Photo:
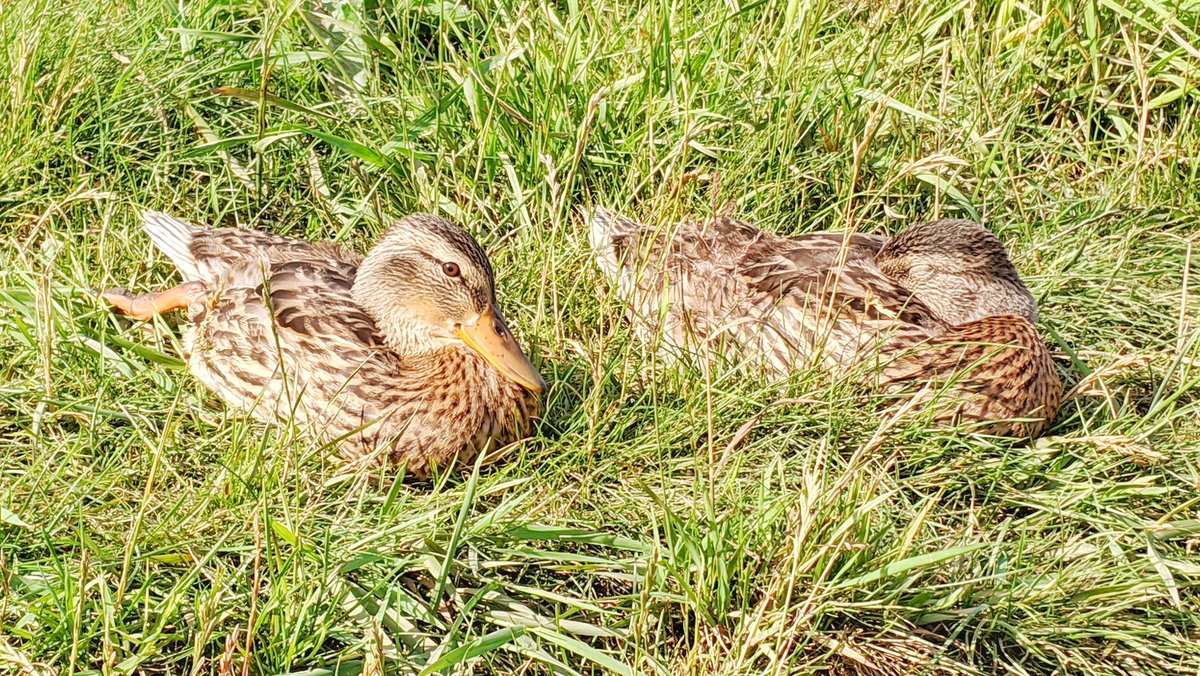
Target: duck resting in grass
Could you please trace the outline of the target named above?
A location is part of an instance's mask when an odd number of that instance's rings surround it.
[[[165,291],[137,296],[118,289],[102,294],[121,313],[142,320],[176,308],[186,308],[191,325],[183,337],[191,373],[227,403],[265,421],[292,421],[318,441],[335,445],[347,460],[404,463],[409,475],[421,478],[526,436],[540,410],[538,396],[546,385],[508,329],[495,297],[493,270],[483,249],[463,228],[440,217],[422,214],[407,216],[388,229],[365,257],[337,244],[305,242],[244,228],[207,228],[150,210],[143,214],[143,228],[160,251],[173,261],[184,283]]]
[[[779,375],[812,364],[837,372],[852,370],[867,384],[892,393],[904,392],[939,402],[934,417],[940,423],[977,423],[982,432],[1025,438],[1042,434],[1057,413],[1063,388],[1047,347],[1035,329],[1037,306],[998,239],[979,224],[960,220],[938,220],[908,227],[891,239],[867,234],[817,233],[782,238],[724,215],[656,229],[600,207],[589,213],[590,237],[596,261],[624,302],[636,334],[672,360],[682,351],[720,356],[733,364],[756,363]]]

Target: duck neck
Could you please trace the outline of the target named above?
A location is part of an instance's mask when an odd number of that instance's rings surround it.
[[[384,317],[382,321],[376,320],[378,330],[385,344],[392,353],[396,355],[405,366],[405,371],[419,378],[454,378],[456,373],[463,368],[462,354],[465,350],[455,342],[441,341],[431,337],[429,329],[414,322],[401,319]]]
[[[383,317],[374,319],[385,344],[394,352],[416,361],[435,358],[452,348],[431,340],[427,332],[412,322],[400,320],[393,318]]]

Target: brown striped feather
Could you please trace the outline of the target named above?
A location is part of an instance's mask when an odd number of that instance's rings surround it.
[[[407,464],[408,474],[424,478],[436,467],[447,468],[454,460],[469,461],[485,444],[495,448],[527,436],[540,408],[537,398],[505,378],[471,349],[455,347],[416,362],[387,348],[371,318],[356,304],[350,292],[361,256],[338,245],[309,243],[246,229],[206,229],[193,237],[190,250],[211,291],[188,309],[193,325],[187,335],[190,368],[199,380],[228,403],[266,421],[291,420],[314,438],[336,443],[347,460],[381,456]]]
[[[779,374],[806,364],[819,364],[832,370],[879,364],[882,371],[867,370],[866,380],[890,391],[908,391],[921,384],[953,382],[952,391],[966,403],[957,408],[958,420],[985,422],[1024,417],[1032,421],[994,424],[991,432],[1025,437],[1041,433],[1056,414],[1061,398],[1061,383],[1042,338],[1025,317],[997,316],[954,325],[942,320],[939,312],[882,272],[876,259],[887,240],[879,236],[819,232],[788,239],[766,233],[745,222],[722,217],[657,230],[601,208],[593,213],[591,238],[597,261],[629,304],[630,320],[643,341],[664,340],[663,356],[670,358],[680,350],[701,350],[720,355],[734,363],[756,362]]]

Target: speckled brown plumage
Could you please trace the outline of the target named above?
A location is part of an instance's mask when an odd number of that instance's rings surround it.
[[[153,212],[146,212],[145,229],[191,283],[203,283],[203,291],[191,294],[188,312],[191,326],[184,337],[192,373],[225,401],[266,421],[292,421],[311,437],[334,444],[349,460],[390,458],[394,463],[405,462],[410,476],[427,477],[434,467],[470,461],[486,444],[495,448],[526,436],[540,410],[536,392],[513,381],[478,352],[452,336],[459,315],[494,316],[494,329],[511,342],[494,301],[491,267],[481,249],[461,228],[433,216],[410,216],[388,231],[366,259],[378,258],[367,283],[357,284],[365,258],[339,245],[308,243],[247,229],[208,229]],[[448,261],[463,267],[452,279],[441,269]],[[534,390],[543,384],[533,371]],[[423,313],[434,318],[416,320],[412,315]]]
[[[902,233],[892,240],[863,234],[817,233],[790,238],[776,236],[729,217],[685,222],[673,228],[651,228],[602,208],[591,213],[591,239],[597,262],[630,306],[629,316],[636,333],[670,359],[682,350],[717,355],[735,364],[754,363],[780,374],[808,365],[839,371],[856,369],[865,381],[889,391],[911,391],[942,382],[950,385],[939,399],[954,401],[938,419],[990,423],[994,433],[1022,436],[1039,434],[1058,411],[1062,385],[1045,346],[1032,324],[1037,308],[996,239],[978,225],[955,221],[939,231],[938,221],[913,228],[910,239]],[[889,266],[921,292],[914,291],[884,272]],[[1031,421],[995,423],[1010,418],[1027,418]],[[994,307],[1010,314],[987,316]],[[990,260],[998,246],[1003,260]]]
[[[1058,411],[1063,395],[1062,386],[1049,351],[1033,325],[1024,317],[1016,315],[993,315],[951,326],[935,337],[897,353],[881,374],[880,383],[887,391],[912,393],[919,390],[921,398],[930,399],[943,388],[935,419],[942,422],[969,421],[983,423],[980,429],[994,434],[1018,437],[1034,437],[1042,433]]]
[[[1024,317],[1032,323],[1038,321],[1036,304],[1000,241],[978,223],[958,219],[944,219],[911,225],[881,247],[876,257],[880,271],[890,279],[911,292],[928,305],[937,307],[939,315],[946,323],[955,324],[994,315],[1012,314]]]

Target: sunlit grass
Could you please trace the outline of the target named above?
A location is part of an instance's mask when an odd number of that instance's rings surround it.
[[[131,673],[583,673],[1195,673],[1200,667],[1200,441],[1194,252],[1200,205],[1200,15],[1196,6],[1144,1],[1025,4],[764,2],[403,4],[362,16],[359,3],[116,3],[13,0],[0,8],[0,403],[0,670]],[[389,217],[433,210],[460,220],[490,249],[510,323],[551,383],[546,421],[499,465],[418,485],[348,469],[288,428],[265,428],[227,410],[184,371],[172,319],[141,327],[112,316],[93,296],[100,287],[160,288],[174,276],[137,227],[137,205],[196,219],[366,245]],[[802,371],[781,387],[722,366],[665,365],[633,338],[589,257],[575,207],[598,202],[661,220],[726,207],[779,233],[843,228],[889,233],[921,218],[978,217],[1002,238],[1041,304],[1041,324],[1072,395],[1047,437],[1027,445],[922,426],[920,414],[894,419],[846,377]]]

